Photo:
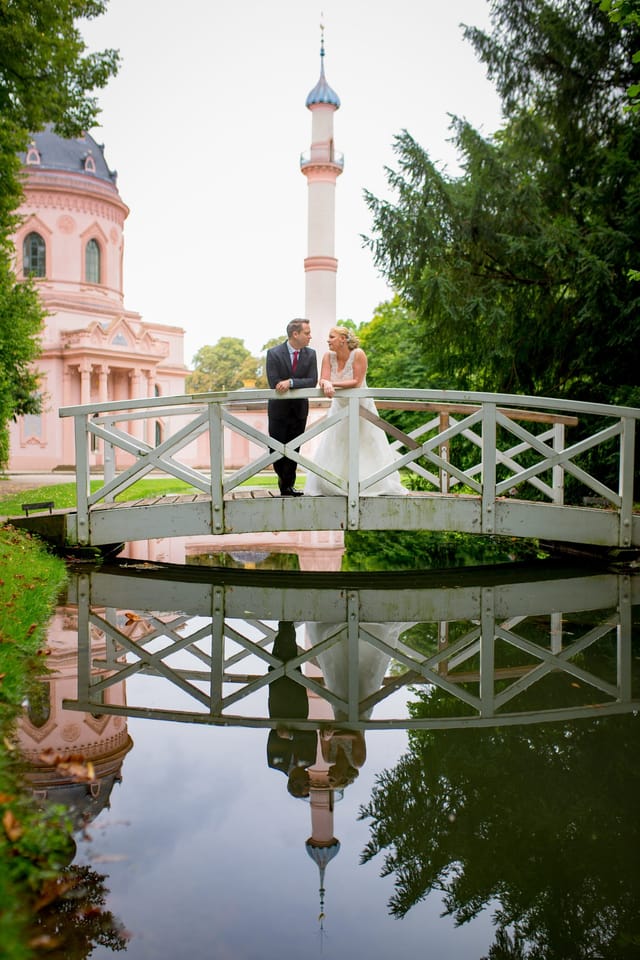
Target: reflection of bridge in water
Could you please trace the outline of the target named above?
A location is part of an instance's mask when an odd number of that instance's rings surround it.
[[[69,586],[69,603],[77,604],[79,637],[78,697],[64,705],[80,711],[202,723],[306,730],[337,724],[344,730],[483,726],[567,719],[594,714],[621,713],[640,708],[632,680],[632,629],[634,608],[640,603],[640,581],[625,575],[555,570],[546,566],[480,568],[424,574],[257,574],[127,562],[76,575]],[[306,716],[274,715],[267,705],[268,686],[284,679],[321,705]],[[297,624],[295,650],[285,658],[274,649],[279,623]],[[438,713],[438,695],[443,692],[457,705],[453,715]],[[408,715],[408,696],[424,700],[419,717]],[[127,705],[111,694],[127,681]]]

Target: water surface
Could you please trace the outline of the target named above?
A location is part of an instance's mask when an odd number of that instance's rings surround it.
[[[108,958],[120,946],[129,958],[243,958],[434,956],[476,960],[482,957],[619,958],[638,956],[638,611],[640,592],[634,577],[607,572],[552,569],[445,577],[427,577],[403,590],[390,580],[384,588],[339,576],[325,583],[279,573],[261,582],[259,572],[184,572],[176,579],[158,564],[142,561],[127,568],[79,572],[51,624],[48,705],[32,706],[21,727],[21,740],[40,796],[74,803],[78,825],[74,863],[104,877],[105,909],[113,918],[111,935],[94,939],[91,957]],[[96,763],[94,783],[72,783],[43,769],[37,755],[49,747],[80,751]],[[69,937],[64,957],[82,956]],[[294,796],[301,777],[306,796]]]

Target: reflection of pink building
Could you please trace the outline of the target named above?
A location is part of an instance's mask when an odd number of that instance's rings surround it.
[[[49,625],[47,636],[48,653],[47,664],[50,674],[34,686],[23,716],[18,720],[17,737],[20,750],[26,764],[25,778],[38,798],[70,804],[74,809],[78,825],[94,818],[108,803],[114,784],[122,779],[122,763],[133,744],[128,732],[126,718],[122,716],[96,715],[65,709],[62,704],[65,699],[74,700],[78,697],[78,620],[76,607],[58,607]],[[91,762],[95,775],[93,780],[79,779],[63,765],[51,763],[57,756],[64,762],[79,757],[83,763]],[[126,704],[124,682],[110,688],[105,695],[105,702],[121,706]],[[94,645],[93,652],[104,658],[106,647],[104,643]],[[103,635],[95,634],[96,641]]]
[[[17,278],[33,277],[48,314],[42,336],[42,356],[38,362],[44,402],[42,415],[21,417],[12,427],[9,469],[14,470],[47,470],[75,463],[72,420],[58,418],[58,407],[84,403],[184,393],[185,366],[183,358],[183,329],[176,327],[149,323],[124,307],[123,284],[124,223],[129,211],[119,196],[115,173],[109,170],[101,148],[89,134],[68,141],[47,130],[35,135],[23,159],[25,172],[25,198],[18,212],[22,219],[14,238]],[[101,450],[94,450],[94,465],[101,465]]]

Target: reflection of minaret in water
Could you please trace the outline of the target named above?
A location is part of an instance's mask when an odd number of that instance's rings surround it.
[[[318,865],[320,872],[320,920],[324,919],[325,871],[327,865],[339,851],[341,845],[334,835],[334,803],[343,796],[341,787],[347,787],[357,776],[366,759],[366,747],[363,732],[340,728],[347,716],[335,713],[329,701],[309,690],[309,717],[318,721],[319,731],[316,763],[309,768],[312,833],[306,844],[307,852]],[[412,626],[412,622],[390,622],[386,623],[361,623],[362,630],[358,642],[358,696],[360,703],[381,688],[391,655],[367,640],[367,636],[383,642],[387,648],[395,648],[401,634]],[[343,638],[304,666],[306,674],[322,681],[326,687],[343,700],[348,699],[348,652]],[[313,648],[346,628],[347,624],[307,622],[305,643]],[[359,714],[363,720],[371,715],[372,708]]]
[[[322,755],[321,739],[319,734],[316,761],[308,770],[310,781],[309,798],[311,817],[311,835],[307,840],[305,846],[308,854],[318,867],[319,871],[320,922],[322,927],[324,918],[325,898],[325,873],[327,865],[340,851],[340,842],[334,835],[334,805],[336,801],[335,791],[329,788],[328,772],[329,764]],[[308,690],[309,704],[309,717],[324,724],[333,722],[333,714],[329,703],[314,692]],[[307,664],[306,673],[318,679],[322,677],[321,671],[312,664]]]
[[[76,608],[58,607],[47,629],[47,666],[50,672],[38,685],[17,725],[17,738],[20,750],[27,764],[25,778],[36,797],[49,802],[61,802],[70,808],[77,829],[92,821],[108,804],[114,784],[122,779],[121,771],[124,758],[133,745],[127,730],[126,718],[119,716],[102,716],[63,709],[63,700],[76,698],[78,677],[78,625]],[[88,780],[78,779],[64,764],[75,756],[92,765],[94,777]],[[110,704],[125,705],[124,682],[110,688],[108,695]],[[93,654],[104,657],[104,644],[100,644],[101,633],[95,632]]]

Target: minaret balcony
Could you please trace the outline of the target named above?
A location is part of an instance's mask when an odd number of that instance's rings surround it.
[[[338,168],[341,172],[344,167],[344,154],[343,154],[324,145],[317,147],[312,147],[311,150],[301,153],[300,158],[300,166],[302,170],[314,165],[323,166],[329,165]]]

